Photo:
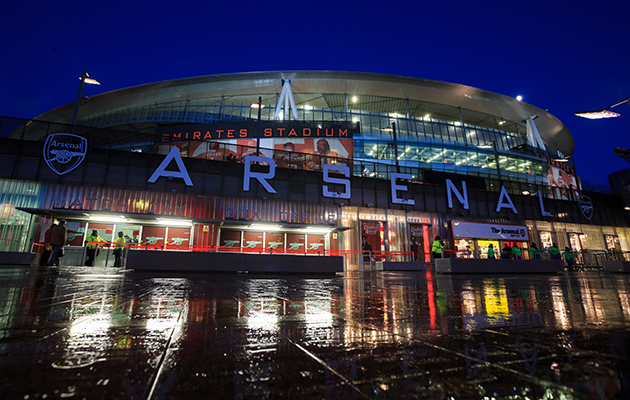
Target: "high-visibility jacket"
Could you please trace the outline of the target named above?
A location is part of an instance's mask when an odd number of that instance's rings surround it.
[[[433,243],[432,248],[432,252],[440,254],[444,251],[443,250],[444,246],[442,245],[441,241],[437,240],[436,239]]]
[[[88,236],[86,240],[88,242],[87,247],[90,248],[96,248],[102,246],[99,242],[101,242],[106,243],[104,239],[103,239],[99,236]],[[91,242],[97,242],[95,243],[89,243]]]
[[[126,242],[124,237],[117,237],[115,241],[115,248],[123,248],[125,243]]]
[[[532,247],[530,247],[528,251],[529,251],[530,257],[532,259],[534,259],[536,255],[540,254],[539,253],[539,252],[536,248]]]
[[[548,249],[548,253],[551,255],[559,255],[560,253],[559,249],[558,248],[554,246],[550,246]]]
[[[493,248],[488,248],[488,258],[494,258],[495,256],[494,248],[492,247]]]
[[[515,247],[512,247],[513,254],[520,257],[522,253],[521,254],[521,249],[517,246],[513,246]]]

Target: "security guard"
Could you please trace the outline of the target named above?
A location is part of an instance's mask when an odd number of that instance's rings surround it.
[[[442,255],[444,247],[444,243],[441,241],[439,236],[435,236],[435,239],[432,246],[432,252],[434,259],[434,260],[438,258],[442,258]]]
[[[122,259],[126,241],[124,237],[124,234],[122,231],[118,232],[118,236],[115,240],[114,251],[115,260],[114,267],[122,267]]]
[[[85,266],[93,266],[94,260],[98,255],[100,246],[102,246],[99,242],[106,243],[105,240],[100,237],[97,230],[93,230],[92,235],[87,237],[86,240],[87,249],[86,256],[87,254]]]

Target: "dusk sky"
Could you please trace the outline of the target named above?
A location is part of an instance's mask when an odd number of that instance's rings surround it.
[[[8,2],[2,6],[1,40],[0,116],[33,118],[44,112],[75,100],[83,68],[103,85],[85,87],[86,96],[151,82],[222,73],[281,70],[328,70],[368,72],[410,76],[463,84],[510,96],[522,95],[525,101],[550,112],[566,125],[576,140],[575,160],[579,176],[593,184],[607,184],[607,174],[630,167],[628,163],[613,154],[613,147],[630,148],[630,107],[627,103],[612,109],[623,116],[614,119],[588,120],[574,116],[574,112],[604,108],[630,96],[630,0],[608,2],[500,1],[402,2],[354,2],[332,1],[304,2],[156,2]]]

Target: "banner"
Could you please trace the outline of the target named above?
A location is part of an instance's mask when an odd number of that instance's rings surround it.
[[[261,138],[309,138],[313,139],[324,138],[353,139],[353,134],[361,132],[359,122],[341,121],[320,121],[316,122],[296,121],[251,121],[228,122],[160,127],[156,128],[156,134],[160,137],[159,142],[166,143],[185,140],[200,141],[235,139],[257,139],[259,133]]]

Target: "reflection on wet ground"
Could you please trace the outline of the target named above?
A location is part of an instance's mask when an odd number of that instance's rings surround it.
[[[430,272],[381,273],[340,277],[205,275],[172,278],[133,274],[106,268],[62,268],[58,270],[22,269],[0,269],[0,399],[92,398],[151,399],[195,398],[238,399],[312,398],[341,399],[406,399],[495,398],[620,399],[628,397],[630,326],[630,276],[588,272],[543,276],[436,276]]]

